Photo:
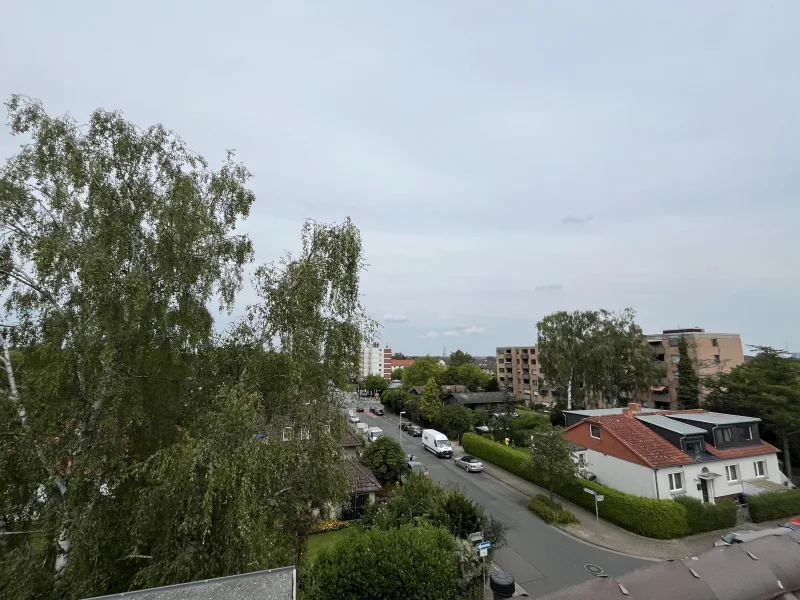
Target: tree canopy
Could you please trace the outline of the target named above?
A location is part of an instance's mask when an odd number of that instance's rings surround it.
[[[454,367],[458,367],[469,364],[473,364],[473,357],[469,354],[459,349],[451,353],[447,362],[449,366]]]
[[[374,323],[365,317],[359,298],[359,276],[363,265],[360,234],[349,220],[334,226],[305,222],[300,253],[254,270],[255,299],[242,320],[216,336],[209,303],[231,308],[253,251],[251,241],[235,229],[248,214],[255,195],[246,187],[250,172],[230,155],[217,171],[161,124],[140,130],[117,113],[96,110],[83,126],[68,117],[50,117],[40,103],[14,96],[8,104],[11,131],[29,142],[0,171],[0,295],[5,298],[1,321],[13,325],[3,337],[0,413],[13,440],[13,457],[0,452],[0,496],[8,530],[15,532],[0,563],[4,594],[11,598],[88,597],[296,563],[305,546],[315,509],[341,502],[349,491],[338,439],[342,425],[332,383],[344,388],[358,367],[358,347],[374,333]]]
[[[691,355],[689,351],[689,346],[686,338],[682,336],[678,344],[679,358],[677,370],[677,403],[679,409],[695,409],[700,407],[700,381]]]
[[[387,436],[383,436],[368,445],[361,451],[360,462],[371,470],[381,484],[385,485],[397,482],[407,469],[405,455],[399,443]]]
[[[550,427],[546,426],[537,428],[532,432],[531,449],[532,454],[531,459],[533,468],[545,474],[549,485],[549,502],[553,504],[553,492],[555,482],[577,476],[577,467],[572,455],[573,451],[571,443],[563,435],[563,429],[559,427]]]
[[[361,388],[375,392],[381,393],[387,389],[388,383],[384,377],[379,375],[370,374],[370,375],[365,376],[361,383]]]
[[[424,392],[420,402],[419,412],[423,418],[432,423],[438,422],[442,406],[442,402],[440,398],[440,390],[435,378],[431,377],[425,386]]]
[[[402,379],[403,388],[408,391],[413,387],[426,385],[430,377],[435,379],[440,375],[441,368],[436,358],[429,356],[423,356],[415,359],[411,365],[403,368]]]

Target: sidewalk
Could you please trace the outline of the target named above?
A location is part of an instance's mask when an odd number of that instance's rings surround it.
[[[612,551],[640,558],[654,560],[678,559],[696,555],[713,547],[714,542],[730,530],[715,531],[673,540],[659,540],[640,536],[601,519],[597,521],[594,513],[556,496],[558,502],[578,518],[581,523],[576,525],[555,525],[566,533],[586,542]],[[487,462],[483,462],[485,474],[493,477],[522,493],[531,497],[537,494],[549,495],[549,491]],[[739,524],[734,529],[762,529],[776,526],[787,520],[783,519],[777,522]],[[456,456],[464,450],[456,444],[452,444]]]

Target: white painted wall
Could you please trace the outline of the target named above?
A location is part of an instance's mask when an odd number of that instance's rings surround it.
[[[765,478],[781,485],[783,478],[779,470],[777,455],[773,454],[729,460],[724,460],[659,469],[655,472],[649,468],[589,449],[579,451],[585,455],[586,469],[597,476],[597,482],[623,492],[646,497],[668,499],[673,497],[669,484],[669,473],[682,472],[685,495],[702,500],[702,490],[697,488],[700,482],[698,477],[706,467],[709,472],[719,474],[709,486],[709,494],[711,499],[743,493],[745,481],[756,479],[754,462],[761,460],[765,461]],[[726,467],[730,465],[738,465],[739,480],[733,482],[727,482]],[[656,477],[658,482],[656,494]]]
[[[744,490],[744,481],[757,479],[754,468],[754,463],[761,460],[765,461],[766,472],[764,478],[779,484],[783,481],[778,466],[777,454],[773,454],[687,465],[680,467],[666,468],[658,470],[658,486],[661,498],[672,498],[669,486],[669,473],[680,472],[684,473],[684,487],[687,495],[702,500],[702,490],[698,488],[699,482],[697,478],[705,466],[709,472],[721,475],[715,478],[709,489],[711,499],[737,494],[741,494]],[[726,469],[727,465],[737,465],[739,477],[738,481],[732,482],[727,481]]]
[[[655,482],[653,469],[633,463],[589,449],[584,451],[587,464],[585,468],[596,475],[597,482],[620,491],[640,496],[655,498]]]

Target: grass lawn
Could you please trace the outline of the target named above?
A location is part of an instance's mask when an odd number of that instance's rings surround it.
[[[320,551],[325,548],[331,547],[341,540],[352,535],[356,535],[361,534],[364,530],[362,526],[358,526],[350,527],[334,531],[314,534],[309,537],[308,544],[308,555],[312,561]]]

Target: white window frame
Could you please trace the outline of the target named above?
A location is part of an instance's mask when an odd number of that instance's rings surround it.
[[[282,440],[283,442],[287,442],[290,440],[291,434],[293,427],[289,426],[287,426],[282,428]]]
[[[738,464],[734,464],[725,466],[726,474],[726,478],[728,483],[735,483],[740,481],[740,474]],[[735,478],[731,478],[731,472],[732,468],[735,472]]]
[[[755,477],[760,478],[766,478],[766,460],[759,460],[753,462]],[[761,465],[761,472],[759,473],[758,465]]]
[[[300,440],[310,440],[311,436],[309,428],[305,427],[304,427],[300,429]]]
[[[669,473],[668,477],[670,492],[677,492],[685,490],[685,478],[683,472],[678,471],[678,472]],[[674,485],[676,479],[679,479],[680,487]]]
[[[585,468],[588,464],[586,460],[586,452],[578,452],[577,455],[577,464],[579,468]]]
[[[742,432],[745,428],[748,433],[748,437],[744,438],[740,438],[744,441],[749,441],[753,440],[753,434],[752,425],[740,425],[739,428],[740,436]]]
[[[330,424],[325,424],[323,427],[324,430],[327,436],[331,434],[331,428]]]
[[[600,439],[600,428],[598,424],[596,424],[592,423],[591,425],[590,423],[590,437],[594,439]],[[598,435],[594,435],[594,431],[596,431]]]

